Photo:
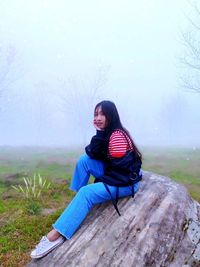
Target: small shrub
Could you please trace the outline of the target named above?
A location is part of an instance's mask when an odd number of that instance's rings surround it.
[[[25,197],[28,199],[36,199],[40,198],[42,191],[46,190],[44,189],[49,189],[49,188],[51,184],[49,182],[47,185],[47,180],[42,178],[40,174],[34,174],[34,176],[32,177],[26,177],[28,178],[23,177],[24,182],[25,186],[22,187],[21,185],[16,186],[12,186],[16,191],[20,193]]]
[[[12,186],[13,190],[14,189],[21,194],[27,199],[27,201],[25,205],[25,211],[29,214],[34,215],[39,214],[42,208],[40,203],[38,202],[41,200],[42,192],[43,192],[49,188],[51,184],[47,182],[47,180],[43,178],[42,178],[40,174],[34,174],[34,176],[32,177],[26,177],[28,178],[23,177],[24,183],[23,187],[22,185]]]
[[[36,215],[40,213],[42,209],[41,205],[37,202],[35,201],[28,201],[28,202],[25,207],[26,212],[31,215]]]

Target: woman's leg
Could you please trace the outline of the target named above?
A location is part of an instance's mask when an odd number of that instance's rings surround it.
[[[104,174],[104,164],[103,162],[98,160],[92,159],[87,155],[85,154],[86,155],[82,155],[77,162],[72,179],[70,187],[71,190],[77,191],[83,186],[87,185],[87,184],[91,174],[92,175],[95,177],[98,177]]]
[[[44,256],[54,249],[54,248],[58,246],[64,242],[64,237],[68,239],[72,236],[77,229],[85,218],[92,207],[96,204],[104,202],[110,200],[110,196],[105,188],[104,184],[99,182],[100,183],[90,184],[85,186],[81,188],[65,210],[58,219],[53,226],[54,230],[50,231],[47,237],[43,237],[40,242],[32,252],[31,255],[32,258],[40,258]],[[129,185],[129,187],[123,187],[119,188],[119,197],[123,197],[128,196],[132,194],[132,189]],[[113,197],[115,196],[116,191],[116,187],[112,186],[108,186]],[[134,185],[134,191],[136,192],[139,187],[139,183]]]
[[[90,184],[82,187],[58,219],[53,225],[53,228],[63,236],[68,239],[70,239],[87,215],[90,210],[94,205],[110,200],[110,196],[105,187],[103,183],[99,182],[99,183]],[[132,192],[132,188],[130,186],[126,187],[119,187],[119,197],[131,196]],[[116,187],[112,186],[108,186],[113,197],[115,197],[116,191]],[[139,183],[138,182],[134,187],[135,193],[139,187]]]
[[[83,186],[87,184],[89,179],[91,173],[94,177],[98,177],[104,174],[104,166],[103,162],[96,160],[92,159],[86,155],[82,155],[84,156],[81,156],[76,165],[70,189],[73,190],[77,191]],[[46,237],[42,237],[41,241],[40,242],[32,252],[31,255],[32,258],[39,258],[45,255],[62,243],[64,239],[61,235],[63,233],[62,228],[63,227],[57,227],[61,230],[59,231],[53,229],[48,233]],[[79,200],[72,200],[73,203],[75,203],[74,205],[72,204],[69,205],[68,214],[69,217],[74,216],[73,213],[75,214],[75,219],[73,218],[72,217],[72,221],[76,221],[77,220],[76,225],[76,229],[83,219],[83,216],[87,216],[85,215],[80,216],[82,217],[81,221],[77,219],[77,213],[79,212],[80,203],[81,200],[80,195],[83,193],[80,193],[78,199]],[[58,222],[63,221],[63,217],[61,214],[61,219],[59,220],[58,218]],[[78,209],[74,209],[77,203],[79,203],[77,206]],[[58,223],[56,224],[60,225],[63,223]],[[86,201],[84,205],[85,207],[86,205]],[[83,215],[86,212],[82,212]],[[85,210],[85,208],[82,209]]]
[[[80,157],[76,164],[70,188],[72,190],[78,191],[81,187],[87,184],[89,179],[91,173],[94,177],[98,177],[104,174],[104,166],[103,162],[98,160],[92,159],[87,155],[85,154]],[[60,237],[60,233],[58,232],[54,229],[53,229],[47,234],[47,239],[48,237],[49,241],[53,241]]]
[[[61,234],[54,229],[52,229],[47,235],[48,240],[50,241],[54,241],[58,239],[61,235]]]
[[[104,174],[104,164],[102,161],[93,159],[91,158],[86,154],[83,154],[79,159],[76,164],[72,179],[70,187],[71,190],[77,191],[83,186],[87,185],[88,181],[89,181],[90,175],[93,175],[96,179]]]

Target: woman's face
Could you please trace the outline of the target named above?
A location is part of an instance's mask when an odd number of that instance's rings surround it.
[[[102,130],[106,128],[107,126],[107,121],[105,115],[103,113],[101,106],[100,106],[96,108],[94,115],[94,123],[97,127],[98,128]]]

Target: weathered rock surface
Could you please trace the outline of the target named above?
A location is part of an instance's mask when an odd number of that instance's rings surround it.
[[[130,198],[126,198],[119,200],[119,209],[122,215],[120,218],[110,202],[94,207],[80,228],[71,239],[45,257],[39,260],[33,260],[27,265],[30,267],[36,266],[94,267],[125,267],[129,266],[138,267],[195,267],[200,266],[200,204],[190,198],[184,186],[177,184],[168,178],[147,172],[145,172],[144,177],[139,190],[134,199]]]

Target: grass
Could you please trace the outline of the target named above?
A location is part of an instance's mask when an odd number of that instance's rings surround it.
[[[188,191],[193,198],[199,202],[200,202],[200,164],[199,166],[200,158],[200,148],[190,148],[192,149],[186,148],[144,148],[143,153],[144,157],[143,166],[144,169],[150,171],[167,176],[180,183],[184,184],[188,190]]]
[[[68,189],[72,173],[75,163],[82,151],[69,151],[64,148],[59,149],[37,148],[33,149],[25,148],[1,148],[0,151],[0,241],[0,266],[12,267],[15,266],[25,266],[30,259],[29,254],[31,250],[40,239],[42,235],[46,234],[50,229],[52,224],[70,201],[74,194]],[[200,158],[200,149],[160,148],[142,148],[143,156],[143,169],[164,175],[170,177],[176,181],[185,185],[193,198],[200,202],[200,168],[199,164]],[[39,173],[52,183],[51,187],[43,193],[40,203],[43,209],[48,209],[51,211],[48,215],[43,213],[36,215],[28,214],[26,208],[27,200],[21,197],[10,185],[23,184],[23,176],[27,175],[31,176],[35,173]]]
[[[74,194],[68,189],[68,185],[54,183],[51,187],[43,196],[41,200],[41,204],[43,208],[47,209],[51,209],[53,212],[48,215],[42,214],[36,215],[32,215],[29,213],[27,213],[26,206],[26,199],[21,198],[21,195],[16,192],[12,189],[8,188],[8,191],[4,193],[1,197],[0,213],[1,217],[0,222],[0,261],[2,264],[0,266],[24,266],[30,259],[29,253],[30,251],[40,239],[42,235],[48,232],[52,224],[57,218],[65,207],[70,201]]]

